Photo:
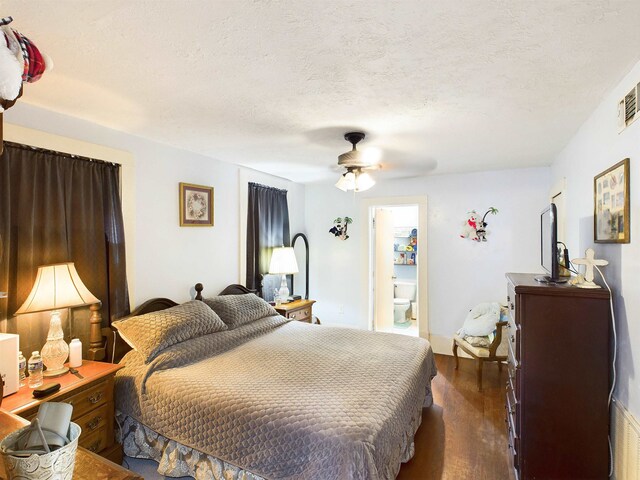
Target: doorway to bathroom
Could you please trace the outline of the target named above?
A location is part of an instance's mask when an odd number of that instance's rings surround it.
[[[394,197],[392,198],[370,199],[364,200],[366,212],[363,218],[368,218],[367,233],[365,237],[367,257],[367,298],[369,317],[369,325],[371,330],[428,338],[427,271],[427,253],[426,222],[427,218],[426,197]]]

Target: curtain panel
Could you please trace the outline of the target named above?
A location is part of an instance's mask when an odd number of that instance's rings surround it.
[[[280,287],[281,275],[268,275],[272,251],[275,247],[290,246],[290,234],[287,192],[288,191],[250,182],[248,190],[247,258],[246,285],[249,289],[261,290],[261,296],[266,300],[271,302],[274,298],[274,290]]]
[[[79,275],[87,287],[102,303],[102,317],[110,321],[129,314],[129,302],[126,271],[124,229],[119,184],[119,165],[12,143],[5,141],[3,154],[0,158],[0,259],[0,291],[8,292],[7,302],[0,302],[0,318],[10,318],[26,299],[34,283],[38,266],[69,261],[74,262]]]

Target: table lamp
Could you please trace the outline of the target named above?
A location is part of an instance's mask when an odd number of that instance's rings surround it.
[[[88,290],[79,277],[73,262],[64,263],[41,266],[39,267],[33,288],[23,305],[17,310],[16,315],[47,311],[51,311],[50,326],[46,342],[41,351],[43,362],[47,368],[43,375],[49,377],[62,375],[69,370],[64,365],[70,349],[65,341],[62,329],[59,309],[91,305],[100,301]]]
[[[288,274],[298,273],[298,267],[293,247],[283,247],[285,246],[273,249],[269,270],[270,274],[282,274],[282,280],[278,295],[284,302],[289,295],[289,291],[287,283],[286,276]]]

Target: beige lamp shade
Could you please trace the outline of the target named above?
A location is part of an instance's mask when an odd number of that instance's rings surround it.
[[[298,267],[293,247],[279,247],[274,249],[272,254],[269,271],[270,274],[289,274],[298,273]]]
[[[87,288],[80,279],[73,262],[63,263],[43,266],[39,267],[33,288],[23,305],[17,310],[16,315],[75,307],[93,304],[100,302]]]

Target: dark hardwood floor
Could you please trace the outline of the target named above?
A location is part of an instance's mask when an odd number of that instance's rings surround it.
[[[507,452],[507,439],[504,421],[504,395],[506,379],[506,367],[500,374],[496,364],[487,363],[484,367],[483,392],[478,392],[476,386],[475,361],[460,358],[460,369],[455,371],[453,356],[436,355],[438,374],[432,383],[434,404],[431,408],[424,409],[422,423],[415,437],[416,451],[412,460],[402,466],[397,480],[431,479],[454,480],[470,479],[511,480],[514,475],[509,471]]]

